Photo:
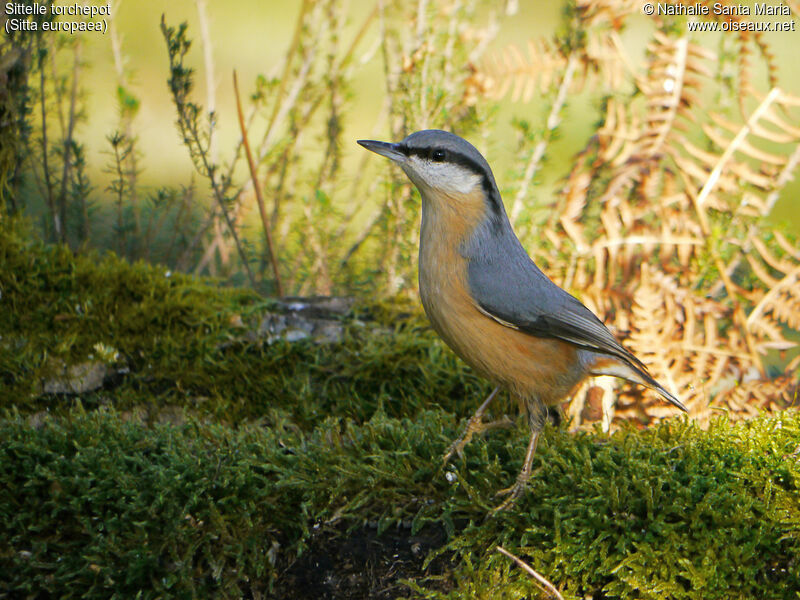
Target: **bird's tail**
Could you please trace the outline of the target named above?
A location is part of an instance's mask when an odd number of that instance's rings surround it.
[[[674,395],[667,390],[650,376],[647,375],[649,382],[643,384],[659,393],[667,400],[681,410],[688,413],[688,410],[684,404]]]
[[[686,406],[673,394],[656,381],[645,369],[627,361],[623,361],[615,357],[604,357],[604,359],[599,360],[594,364],[590,370],[591,375],[609,375],[619,377],[643,385],[656,391],[663,397],[672,404],[683,411],[688,412]]]

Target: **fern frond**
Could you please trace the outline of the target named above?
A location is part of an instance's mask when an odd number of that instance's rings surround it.
[[[753,416],[757,415],[759,411],[766,411],[783,410],[796,404],[798,392],[797,380],[789,376],[782,376],[766,381],[751,381],[737,385],[723,392],[716,401],[715,405],[730,409],[732,417]]]
[[[665,296],[659,287],[651,282],[649,265],[643,264],[641,270],[641,279],[633,298],[631,326],[632,331],[628,341],[637,356],[647,365],[654,377],[674,393],[680,393],[674,377],[672,366],[676,349],[673,344],[675,332],[673,328],[675,324],[674,311],[669,311]]]
[[[617,33],[633,5],[625,1],[592,2],[577,0],[577,18],[588,28],[585,44],[577,51],[584,72],[576,74],[576,90],[590,81],[617,82],[620,73],[636,83],[636,93],[625,96],[624,81],[601,99],[601,125],[574,161],[547,224],[535,233],[544,242],[531,248],[550,273],[599,315],[649,367],[654,377],[679,395],[702,422],[709,420],[715,407],[736,407],[744,416],[754,409],[739,407],[759,385],[772,389],[761,359],[764,352],[791,348],[786,328],[800,328],[800,249],[785,236],[762,229],[759,220],[769,213],[800,161],[800,99],[775,85],[768,50],[761,49],[769,71],[770,88],[760,92],[748,75],[752,38],[735,41],[740,67],[739,89],[746,92],[738,111],[708,94],[725,78],[730,53],[717,54],[668,28],[654,32],[642,67],[630,64]],[[506,48],[493,98],[511,94],[514,99],[524,99],[549,82],[541,70],[564,68],[560,58],[534,66],[531,57],[554,51],[552,46],[536,46],[526,54]],[[619,390],[617,415],[646,421],[672,412],[637,389],[626,387]],[[591,391],[584,391],[577,411],[582,415]],[[766,397],[752,400],[756,405],[766,403]]]
[[[765,316],[771,313],[779,322],[795,329],[800,329],[800,265],[797,265],[779,281],[769,288],[747,317],[747,323],[749,327],[766,327]],[[780,333],[771,337],[775,341],[786,342]],[[776,325],[775,329],[781,330]]]
[[[520,101],[529,102],[537,92],[544,92],[550,88],[557,79],[557,74],[564,70],[567,60],[558,49],[543,39],[528,41],[527,56],[516,44],[510,44],[498,53],[486,59],[474,68],[469,84],[479,89],[481,95],[494,100],[501,99],[511,92],[512,101]]]

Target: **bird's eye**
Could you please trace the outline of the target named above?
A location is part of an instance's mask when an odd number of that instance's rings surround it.
[[[446,159],[446,154],[445,150],[439,149],[432,150],[430,155],[431,159],[435,162],[442,162]]]

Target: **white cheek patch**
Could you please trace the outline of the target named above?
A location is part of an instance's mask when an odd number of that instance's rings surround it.
[[[404,170],[418,187],[422,186],[446,194],[468,194],[474,191],[475,187],[481,184],[481,177],[472,171],[456,164],[448,163],[439,163],[428,160],[413,159]]]
[[[443,190],[448,193],[467,194],[473,192],[476,186],[480,185],[481,181],[481,177],[471,171],[455,165],[441,165],[447,176],[442,179],[447,184],[442,186]]]

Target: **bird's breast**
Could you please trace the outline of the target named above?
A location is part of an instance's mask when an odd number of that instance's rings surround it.
[[[484,376],[507,387],[522,397],[535,397],[548,404],[558,402],[586,375],[574,346],[553,338],[538,338],[503,325],[479,311],[469,289],[466,258],[459,252],[465,237],[470,231],[465,224],[452,220],[442,222],[440,214],[432,214],[423,207],[419,260],[419,283],[421,300],[426,313],[434,329],[457,355]]]

